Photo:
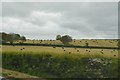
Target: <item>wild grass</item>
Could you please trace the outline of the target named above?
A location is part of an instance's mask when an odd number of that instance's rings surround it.
[[[80,54],[74,55],[76,54],[71,55],[67,54],[47,53],[44,52],[40,53],[32,53],[24,52],[20,53],[16,52],[3,52],[3,67],[9,69],[14,70],[18,70],[16,71],[27,73],[32,75],[41,77],[46,78],[65,78],[117,78],[118,76],[118,59],[116,58],[109,57],[98,55],[99,54],[93,55],[84,55]],[[43,76],[40,74],[47,74],[52,76]]]

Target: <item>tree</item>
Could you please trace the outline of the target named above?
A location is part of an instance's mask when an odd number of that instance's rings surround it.
[[[16,41],[20,40],[20,37],[22,37],[18,34],[14,34],[14,41]]]
[[[7,36],[9,40],[8,40],[12,45],[13,43],[15,40],[14,41],[15,37],[15,34],[13,33],[9,33],[11,34],[7,34],[9,35]]]
[[[64,35],[66,36],[62,36],[60,40],[63,44],[67,44],[72,41],[72,37],[68,36],[70,35]]]
[[[22,43],[26,41],[26,37],[24,36],[23,36],[19,39],[23,42]]]
[[[57,35],[56,38],[56,40],[60,40],[61,39],[61,35]]]
[[[2,33],[2,43],[5,43],[9,40],[7,38],[8,34],[3,32]]]
[[[12,45],[13,42],[21,40],[22,42],[26,41],[26,39],[23,35],[22,37],[18,34],[12,33],[8,34],[4,32],[0,33],[0,38],[2,38],[0,41],[2,41],[2,43],[10,42]],[[1,37],[1,35],[2,35],[2,36]]]

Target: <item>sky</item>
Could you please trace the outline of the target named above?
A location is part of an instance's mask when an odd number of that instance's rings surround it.
[[[56,35],[69,35],[75,39],[117,39],[118,37],[118,3],[116,2],[3,2],[2,5],[2,32],[13,33],[17,33],[23,35],[29,39],[55,39],[56,37]]]

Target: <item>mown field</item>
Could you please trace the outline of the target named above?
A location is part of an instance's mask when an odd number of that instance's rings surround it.
[[[118,47],[117,43],[118,45],[118,40],[101,40],[103,39],[99,40],[95,39],[97,40],[92,39],[94,40],[89,40],[83,39],[85,40],[73,40],[73,41],[68,44],[70,44],[74,46],[86,46],[86,43],[88,43],[90,47],[91,46],[104,47]],[[59,45],[63,45],[63,43],[59,40],[28,40],[23,43],[27,43],[40,44],[50,44]],[[19,42],[14,42],[17,43]]]
[[[76,48],[58,47],[54,47],[36,46],[7,46],[3,45],[1,47],[3,59],[2,59],[4,63],[3,64],[3,68],[17,71],[35,76],[37,76],[43,78],[117,78],[118,76],[118,57],[119,51],[116,49],[98,49],[80,48]],[[76,45],[85,46],[85,42],[88,42],[90,46],[110,47],[117,47],[117,40],[91,40],[93,41],[87,40],[80,40],[75,40],[75,43],[74,41],[69,44]],[[29,40],[24,43],[45,44],[62,44],[61,42],[57,41],[40,41],[34,40],[36,41]],[[81,42],[80,43],[80,44],[77,43]]]
[[[118,50],[114,49],[96,49],[82,48],[74,48],[60,47],[51,47],[37,46],[2,46],[2,52],[12,52],[25,53],[23,52],[27,53],[31,53],[35,54],[36,53],[52,53],[61,54],[78,55],[78,54],[85,55],[93,55],[97,54],[98,55],[105,56],[109,57],[118,58]]]

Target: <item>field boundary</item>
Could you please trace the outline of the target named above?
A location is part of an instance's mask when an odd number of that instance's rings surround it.
[[[37,44],[23,43],[16,43],[12,44],[8,43],[4,43],[0,44],[1,45],[9,45],[16,46],[14,45],[21,46],[42,46],[55,47],[63,47],[76,48],[89,48],[92,49],[90,48],[97,49],[120,49],[120,47],[105,47],[91,46],[78,46],[64,45],[56,45],[42,44]]]

